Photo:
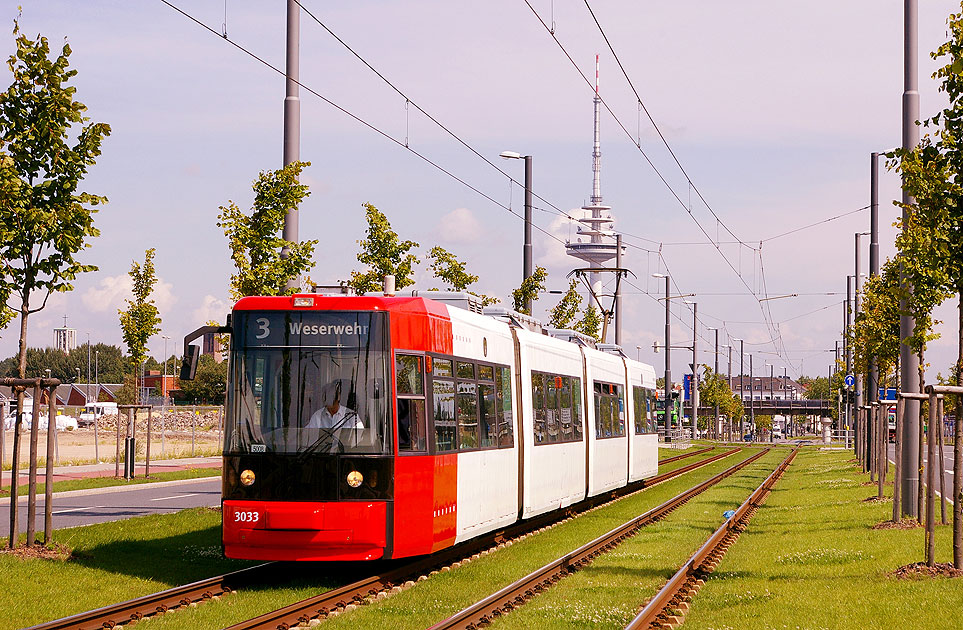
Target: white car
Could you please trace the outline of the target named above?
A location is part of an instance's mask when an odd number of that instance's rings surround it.
[[[56,418],[56,429],[59,431],[71,431],[78,428],[78,422],[75,417],[66,415],[58,415]],[[22,415],[22,426],[24,430],[30,430],[32,423],[32,414],[25,411]],[[48,425],[48,415],[44,413],[40,417],[39,430],[46,430]],[[9,430],[14,428],[14,416],[6,416],[4,420],[5,429]]]

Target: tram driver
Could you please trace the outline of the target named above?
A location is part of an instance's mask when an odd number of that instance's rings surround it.
[[[323,386],[321,392],[321,407],[312,414],[306,426],[308,428],[333,429],[364,429],[364,425],[356,412],[342,403],[342,391],[344,379],[338,379]]]

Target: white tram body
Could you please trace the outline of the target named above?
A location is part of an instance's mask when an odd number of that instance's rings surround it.
[[[245,298],[234,307],[223,472],[223,542],[226,556],[263,560],[367,560],[427,554],[522,520],[551,512],[657,474],[658,448],[654,369],[573,331],[549,331],[527,316],[503,309],[482,309],[466,295],[424,292],[407,297],[286,296]],[[352,418],[328,429],[314,423],[317,418]]]

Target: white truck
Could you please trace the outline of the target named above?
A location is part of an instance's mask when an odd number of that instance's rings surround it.
[[[118,411],[117,403],[113,402],[97,402],[87,404],[78,419],[79,425],[82,427],[90,426],[102,416],[111,414],[116,415]]]

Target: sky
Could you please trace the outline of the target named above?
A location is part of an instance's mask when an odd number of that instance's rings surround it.
[[[300,35],[301,159],[312,163],[301,176],[312,192],[300,209],[299,238],[320,240],[310,277],[316,284],[335,284],[361,268],[356,258],[365,229],[363,203],[372,203],[386,214],[401,238],[417,241],[422,257],[436,244],[456,253],[480,279],[473,289],[509,302],[522,276],[523,164],[497,157],[504,150],[533,156],[534,264],[547,267],[549,291],[565,290],[569,271],[582,264],[565,255],[564,242],[578,238],[572,220],[591,196],[595,57],[600,56],[602,194],[627,245],[623,262],[635,275],[624,288],[623,347],[661,373],[665,357],[651,346],[664,335],[664,282],[651,274],[669,272],[675,293],[697,303],[699,363],[714,363],[715,331],[721,346],[734,345],[733,371],[739,373],[739,341],[756,374],[826,375],[841,333],[847,274],[854,273],[854,234],[869,230],[870,156],[901,144],[903,1],[897,0],[770,2],[760,0],[603,2],[578,3],[549,0],[430,1],[302,0]],[[128,270],[156,247],[156,300],[163,322],[149,349],[158,358],[179,349],[185,334],[230,312],[228,285],[232,270],[226,239],[215,223],[219,207],[231,201],[248,210],[257,173],[281,167],[284,87],[284,69],[285,11],[284,2],[170,0],[204,27],[159,0],[32,1],[20,9],[19,25],[27,36],[45,35],[55,50],[69,42],[77,94],[91,120],[110,123],[112,132],[81,188],[110,200],[94,217],[101,234],[81,256],[100,270],[79,277],[72,292],[56,295],[29,321],[28,346],[48,347],[65,316],[80,340],[122,345],[118,314],[130,292]],[[920,111],[925,118],[944,106],[929,53],[946,39],[946,17],[961,6],[949,0],[920,2]],[[954,362],[957,302],[951,300],[937,310],[942,337],[929,345],[927,381]],[[880,259],[893,255],[899,178],[880,163]],[[672,344],[692,344],[692,306],[672,299]],[[0,6],[0,55],[11,55],[16,5]],[[0,334],[0,357],[16,354],[19,325],[15,321]],[[543,321],[560,296],[545,293],[534,306]],[[424,263],[417,269],[417,289],[438,287]],[[678,349],[672,353],[676,381],[692,353]],[[863,237],[862,272],[868,272],[868,237]],[[727,349],[720,349],[720,368],[726,371]],[[0,86],[11,81],[4,66]]]

